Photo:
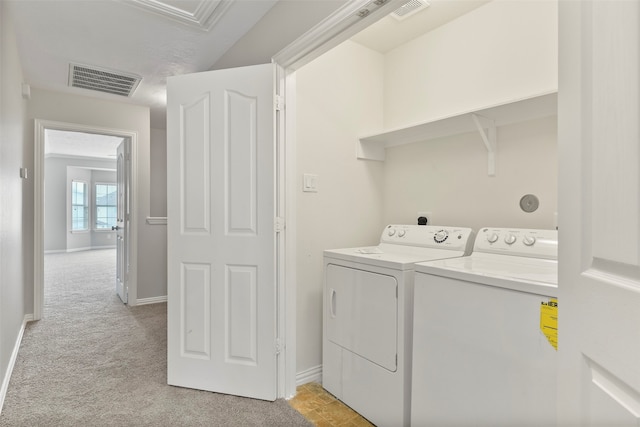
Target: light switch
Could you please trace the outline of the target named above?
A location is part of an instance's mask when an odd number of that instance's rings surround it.
[[[306,192],[317,192],[318,190],[318,175],[314,174],[304,174],[303,177],[303,191]]]

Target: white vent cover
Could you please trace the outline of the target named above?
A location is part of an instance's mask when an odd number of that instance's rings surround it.
[[[97,91],[124,96],[131,96],[137,87],[141,80],[140,76],[102,68],[77,64],[70,64],[69,75],[69,86]]]
[[[429,3],[424,0],[411,0],[400,7],[390,14],[392,16],[398,20],[401,21],[416,13],[429,7]]]

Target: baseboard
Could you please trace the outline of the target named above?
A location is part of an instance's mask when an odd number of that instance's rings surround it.
[[[154,297],[141,299],[137,299],[136,304],[136,306],[152,304],[167,302],[167,297],[166,295],[164,296]]]
[[[45,250],[44,253],[46,255],[50,254],[67,253],[67,250],[65,249],[61,249],[63,250]]]
[[[1,414],[4,402],[8,388],[12,372],[16,362],[21,342],[27,322],[33,321],[33,314],[29,314],[24,316],[23,322],[18,335],[15,342],[14,346],[5,375],[2,381],[2,385],[0,389],[0,414]]]
[[[116,249],[116,245],[111,245],[107,246],[96,246],[79,248],[67,249],[66,252],[69,253],[79,252],[86,251],[94,250],[107,249]]]
[[[298,373],[296,375],[296,387],[307,383],[312,382],[322,383],[322,365],[320,365]]]

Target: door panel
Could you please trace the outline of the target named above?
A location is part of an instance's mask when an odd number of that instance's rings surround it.
[[[117,220],[115,228],[116,232],[116,291],[123,303],[128,303],[128,286],[127,288],[129,265],[128,241],[129,211],[129,196],[128,178],[130,163],[130,158],[129,141],[125,140],[119,144],[117,151]]]
[[[210,233],[211,205],[210,183],[211,179],[210,134],[209,108],[210,100],[209,94],[205,94],[188,105],[180,106],[180,116],[182,120],[183,140],[181,147],[183,151],[180,156],[183,175],[180,201],[182,211],[181,219],[183,233],[202,233],[207,235]],[[188,144],[183,143],[188,140]]]
[[[633,1],[585,1],[581,2],[559,2],[560,33],[559,126],[559,243],[559,400],[558,405],[559,425],[597,425],[636,426],[640,424],[640,287],[640,123],[640,3]]]
[[[276,322],[275,235],[275,175],[273,65],[268,64],[169,78],[168,90],[168,384],[271,400],[276,398]]]

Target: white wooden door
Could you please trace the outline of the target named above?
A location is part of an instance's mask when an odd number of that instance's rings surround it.
[[[274,68],[271,64],[171,77],[168,81],[168,372],[168,384],[269,400],[276,398],[276,311],[275,234]]]
[[[558,405],[559,425],[592,426],[640,426],[640,75],[640,2],[621,0],[560,1],[559,5],[560,50],[559,107],[559,280]]]
[[[117,148],[117,220],[116,225],[111,229],[116,231],[116,291],[123,303],[128,303],[128,285],[127,287],[129,266],[128,245],[129,205],[129,197],[128,176],[129,172],[130,156],[128,148],[130,143],[125,139]]]

